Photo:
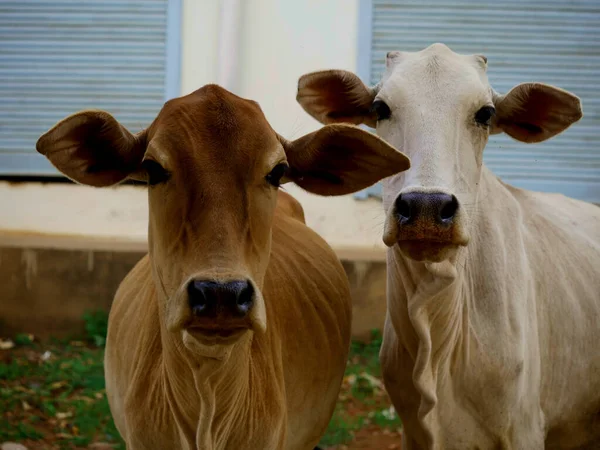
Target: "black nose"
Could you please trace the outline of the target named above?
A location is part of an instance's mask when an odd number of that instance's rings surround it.
[[[443,193],[428,193],[410,192],[398,196],[395,203],[396,212],[402,224],[409,224],[419,220],[433,220],[437,223],[447,225],[451,223],[459,208],[459,203],[455,196]]]
[[[189,304],[192,310],[193,314],[199,317],[215,317],[219,316],[240,318],[246,316],[250,311],[254,302],[254,290],[251,284],[247,281],[240,281],[218,282],[210,280],[192,280],[188,285]]]

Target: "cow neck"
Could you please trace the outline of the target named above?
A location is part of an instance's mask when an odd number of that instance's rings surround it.
[[[421,397],[418,416],[431,448],[437,448],[436,437],[441,434],[436,412],[438,388],[450,371],[452,360],[463,355],[468,349],[468,314],[469,306],[465,288],[466,270],[466,249],[460,249],[454,259],[436,263],[414,261],[405,257],[396,246],[388,251],[388,268],[391,278],[389,282],[390,292],[397,294],[388,298],[388,306],[400,344],[408,351],[414,363],[412,375],[414,385]]]
[[[421,397],[419,417],[426,431],[430,431],[430,436],[437,435],[434,414],[431,414],[437,403],[437,386],[450,369],[449,364],[454,357],[467,350],[468,316],[468,305],[464,289],[464,267],[456,261],[447,261],[440,263],[425,263],[412,261],[402,255],[398,247],[388,250],[388,289],[394,296],[388,295],[388,311],[400,343],[409,354],[414,362],[413,382]]]
[[[164,381],[169,405],[179,426],[182,439],[187,441],[189,448],[206,449],[221,449],[226,447],[235,429],[245,429],[239,426],[250,417],[248,413],[250,402],[251,335],[234,345],[230,353],[222,360],[213,359],[191,354],[174,336],[163,332],[164,360]]]
[[[471,314],[475,313],[474,292],[477,281],[474,276],[484,260],[478,252],[482,249],[481,236],[488,240],[495,240],[493,228],[490,224],[493,208],[488,204],[494,202],[494,194],[498,197],[500,187],[498,179],[484,167],[480,183],[480,200],[471,215],[469,224],[471,240],[467,247],[462,247],[452,259],[439,263],[418,262],[406,258],[396,245],[388,251],[388,309],[390,318],[399,341],[414,361],[413,382],[421,397],[418,415],[425,432],[429,435],[431,447],[437,449],[434,436],[440,436],[440,431],[435,412],[438,389],[452,372],[454,366],[468,364],[470,346],[478,340],[472,334]]]

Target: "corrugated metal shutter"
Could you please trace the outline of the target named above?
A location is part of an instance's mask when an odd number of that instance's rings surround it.
[[[178,88],[178,79],[168,76],[167,61],[178,64],[178,46],[168,42],[168,28],[177,28],[177,35],[169,38],[178,40],[179,1],[159,0],[2,0],[0,7],[0,175],[53,175],[57,173],[45,159],[35,151],[35,143],[38,137],[60,119],[81,109],[94,108],[107,110],[132,131],[140,130],[151,122],[169,94],[173,94]],[[168,55],[168,47],[176,54]]]
[[[600,202],[600,84],[600,0],[506,0],[502,1],[462,0],[406,0],[390,1],[372,0],[369,22],[363,26],[371,27],[370,80],[373,84],[379,81],[385,62],[385,54],[391,50],[418,51],[435,42],[443,42],[458,53],[483,53],[488,57],[490,82],[498,92],[506,92],[515,85],[523,82],[536,81],[552,84],[569,90],[582,98],[584,118],[563,134],[544,143],[528,145],[517,142],[504,135],[492,136],[484,155],[485,163],[498,175],[511,184],[533,190],[557,192],[588,201]]]

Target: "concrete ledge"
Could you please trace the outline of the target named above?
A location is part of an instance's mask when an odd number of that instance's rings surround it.
[[[145,188],[137,186],[120,186],[112,188],[98,189],[72,184],[32,183],[20,183],[0,182],[0,210],[10,212],[0,215],[0,246],[78,250],[144,252],[147,248],[147,226],[148,208]],[[307,193],[294,185],[286,186],[286,190],[296,197],[303,205],[308,225],[320,234],[332,247],[341,259],[367,261],[385,261],[385,248],[381,240],[383,217],[381,203],[374,199],[356,201],[352,196],[330,197],[320,197]]]

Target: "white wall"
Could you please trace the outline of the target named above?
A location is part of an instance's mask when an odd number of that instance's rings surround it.
[[[185,95],[208,83],[216,82],[218,58],[218,41],[220,0],[183,0],[182,23],[181,37],[182,41],[181,54],[181,94]]]
[[[298,137],[317,128],[318,124],[304,112],[295,100],[298,78],[304,73],[315,70],[333,68],[356,70],[357,50],[357,20],[358,0],[247,0],[241,52],[242,56],[240,87],[240,95],[257,100],[274,129],[288,139]]]
[[[259,102],[267,118],[275,130],[288,139],[295,139],[322,126],[305,113],[295,100],[298,79],[302,74],[315,70],[333,68],[357,71],[357,33],[359,0],[241,0],[242,8],[238,70],[234,93]],[[356,201],[350,196],[324,198],[309,194],[294,185],[286,185],[286,189],[303,204],[308,224],[326,239],[336,250],[340,256],[349,259],[384,259],[385,253],[381,239],[383,219],[381,203],[376,200]],[[218,0],[184,0],[182,40],[182,94],[186,94],[204,85],[218,80],[218,40],[222,1]]]
[[[238,74],[236,94],[258,101],[275,130],[287,138],[294,138],[317,128],[318,124],[303,111],[295,100],[297,81],[300,76],[309,71],[330,68],[356,70],[357,52],[357,26],[358,0],[242,0],[242,19],[240,36]],[[207,83],[217,82],[218,50],[218,40],[221,0],[184,0],[182,40],[182,94],[188,93]]]

